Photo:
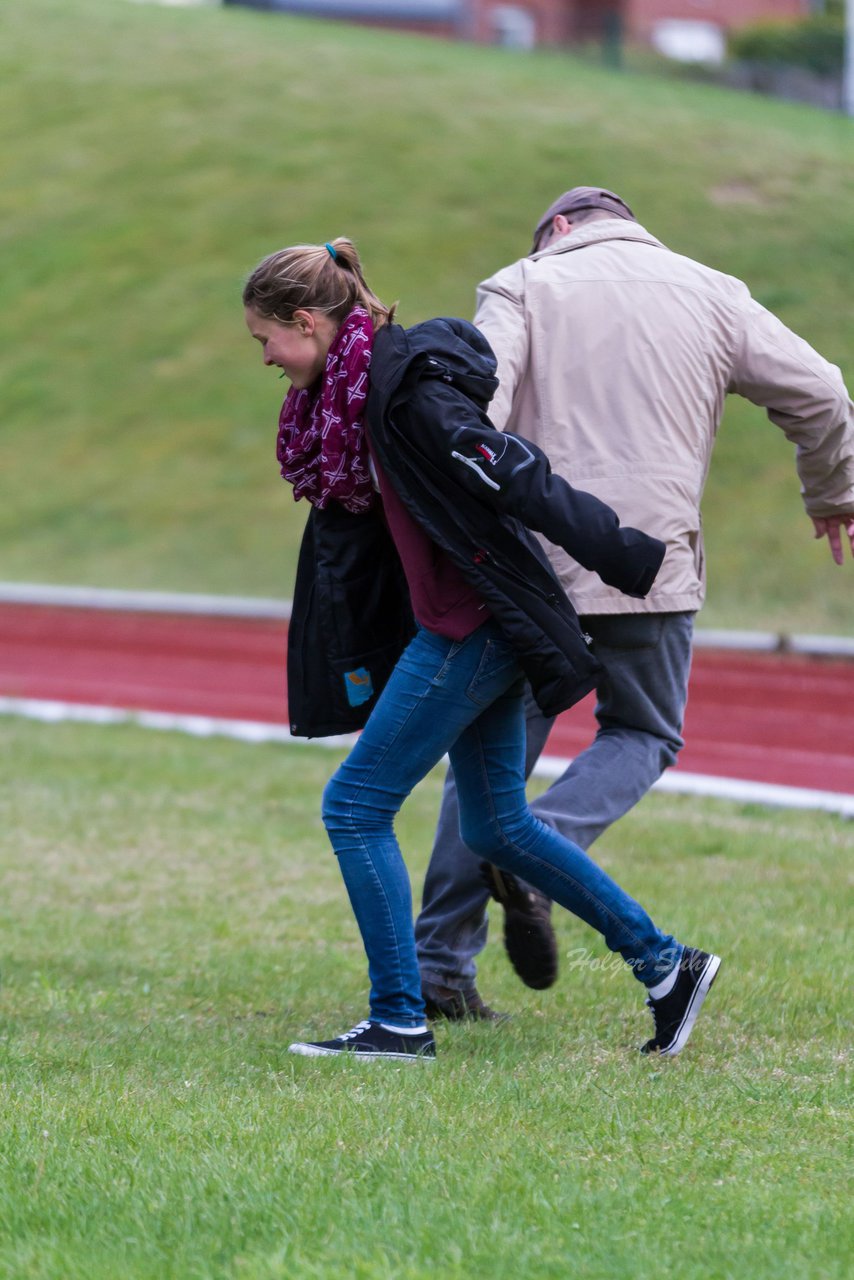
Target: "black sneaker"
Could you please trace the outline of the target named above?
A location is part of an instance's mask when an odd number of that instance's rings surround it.
[[[384,1024],[365,1020],[350,1031],[334,1039],[323,1042],[296,1042],[291,1044],[288,1051],[299,1055],[313,1057],[349,1054],[362,1058],[382,1058],[411,1061],[436,1059],[434,1035],[428,1030],[409,1032],[388,1028]]]
[[[521,884],[512,873],[500,870],[489,862],[481,862],[481,873],[491,895],[504,909],[504,944],[509,958],[520,979],[531,989],[546,989],[555,983],[558,972],[558,948],[551,920],[551,901],[539,891]]]
[[[497,1023],[509,1019],[509,1014],[496,1012],[487,1005],[474,987],[463,990],[426,984],[423,988],[426,1016],[430,1020],[444,1019],[450,1021],[488,1021]]]
[[[663,1056],[676,1056],[686,1044],[703,1003],[717,975],[721,962],[719,957],[691,948],[685,948],[681,959],[675,984],[669,993],[659,999],[648,998],[646,1002],[652,1011],[656,1034],[640,1048],[643,1054],[658,1053]]]

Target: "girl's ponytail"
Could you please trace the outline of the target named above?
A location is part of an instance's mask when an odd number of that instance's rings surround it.
[[[339,325],[354,306],[361,305],[369,312],[375,329],[392,321],[396,304],[389,308],[384,306],[366,283],[356,248],[350,239],[339,237],[322,245],[299,245],[281,250],[268,256],[252,272],[243,290],[243,304],[263,316],[287,323],[298,309],[322,311]]]

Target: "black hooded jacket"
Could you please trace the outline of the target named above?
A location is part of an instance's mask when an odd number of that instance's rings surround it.
[[[366,426],[386,477],[413,517],[475,587],[516,652],[543,713],[552,716],[574,704],[594,687],[600,668],[583,635],[577,617],[532,530],[537,531],[627,595],[646,596],[664,557],[664,544],[635,529],[621,527],[612,508],[553,474],[546,456],[530,441],[493,428],[485,411],[497,385],[494,354],[481,333],[465,320],[435,319],[405,330],[395,324],[379,329],[374,342]],[[403,571],[380,511],[353,516],[334,503],[324,510],[311,509],[300,554],[289,639],[288,674],[291,732],[308,737],[352,731],[364,723],[414,627]]]

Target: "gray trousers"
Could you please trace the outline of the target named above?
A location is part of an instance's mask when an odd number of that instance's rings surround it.
[[[582,626],[593,638],[595,652],[604,669],[597,686],[596,718],[599,725],[593,742],[531,807],[536,816],[585,850],[609,826],[634,806],[676,758],[684,742],[681,736],[690,668],[694,617],[692,612],[584,616]],[[488,925],[486,907],[489,896],[480,875],[479,860],[460,839],[458,805],[453,773],[448,769],[434,844],[425,880],[421,912],[416,923],[416,940],[422,983],[464,990],[475,985],[476,958],[486,943]],[[546,743],[553,721],[541,713],[529,692],[527,699],[527,741],[526,776],[530,774]]]

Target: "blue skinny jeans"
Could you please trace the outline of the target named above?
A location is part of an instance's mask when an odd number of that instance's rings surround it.
[[[526,880],[600,932],[609,949],[620,953],[646,987],[660,982],[677,964],[683,947],[658,929],[647,913],[575,844],[536,818],[528,806],[525,790],[525,749],[524,680],[513,650],[495,623],[489,620],[463,641],[452,641],[420,628],[400,659],[356,745],[324,789],[323,820],[339,863],[368,957],[371,1019],[406,1027],[419,1025],[425,1016],[414,936],[410,881],[393,828],[395,816],[416,784],[448,753],[456,777],[462,840],[471,851]]]
[[[595,713],[598,726],[594,741],[572,761],[568,769],[531,806],[537,817],[585,850],[644,796],[666,768],[673,766],[683,744],[682,733],[691,658],[694,614],[687,612],[585,616],[581,624],[591,635],[603,670],[598,683]],[[460,838],[459,808],[452,768],[448,770],[433,850],[424,883],[422,912],[416,921],[416,937],[423,985],[470,990],[476,982],[476,959],[486,944],[488,894],[480,872],[480,860],[467,850]],[[526,772],[529,776],[546,744],[553,721],[543,715],[528,689],[526,696],[527,739]]]

